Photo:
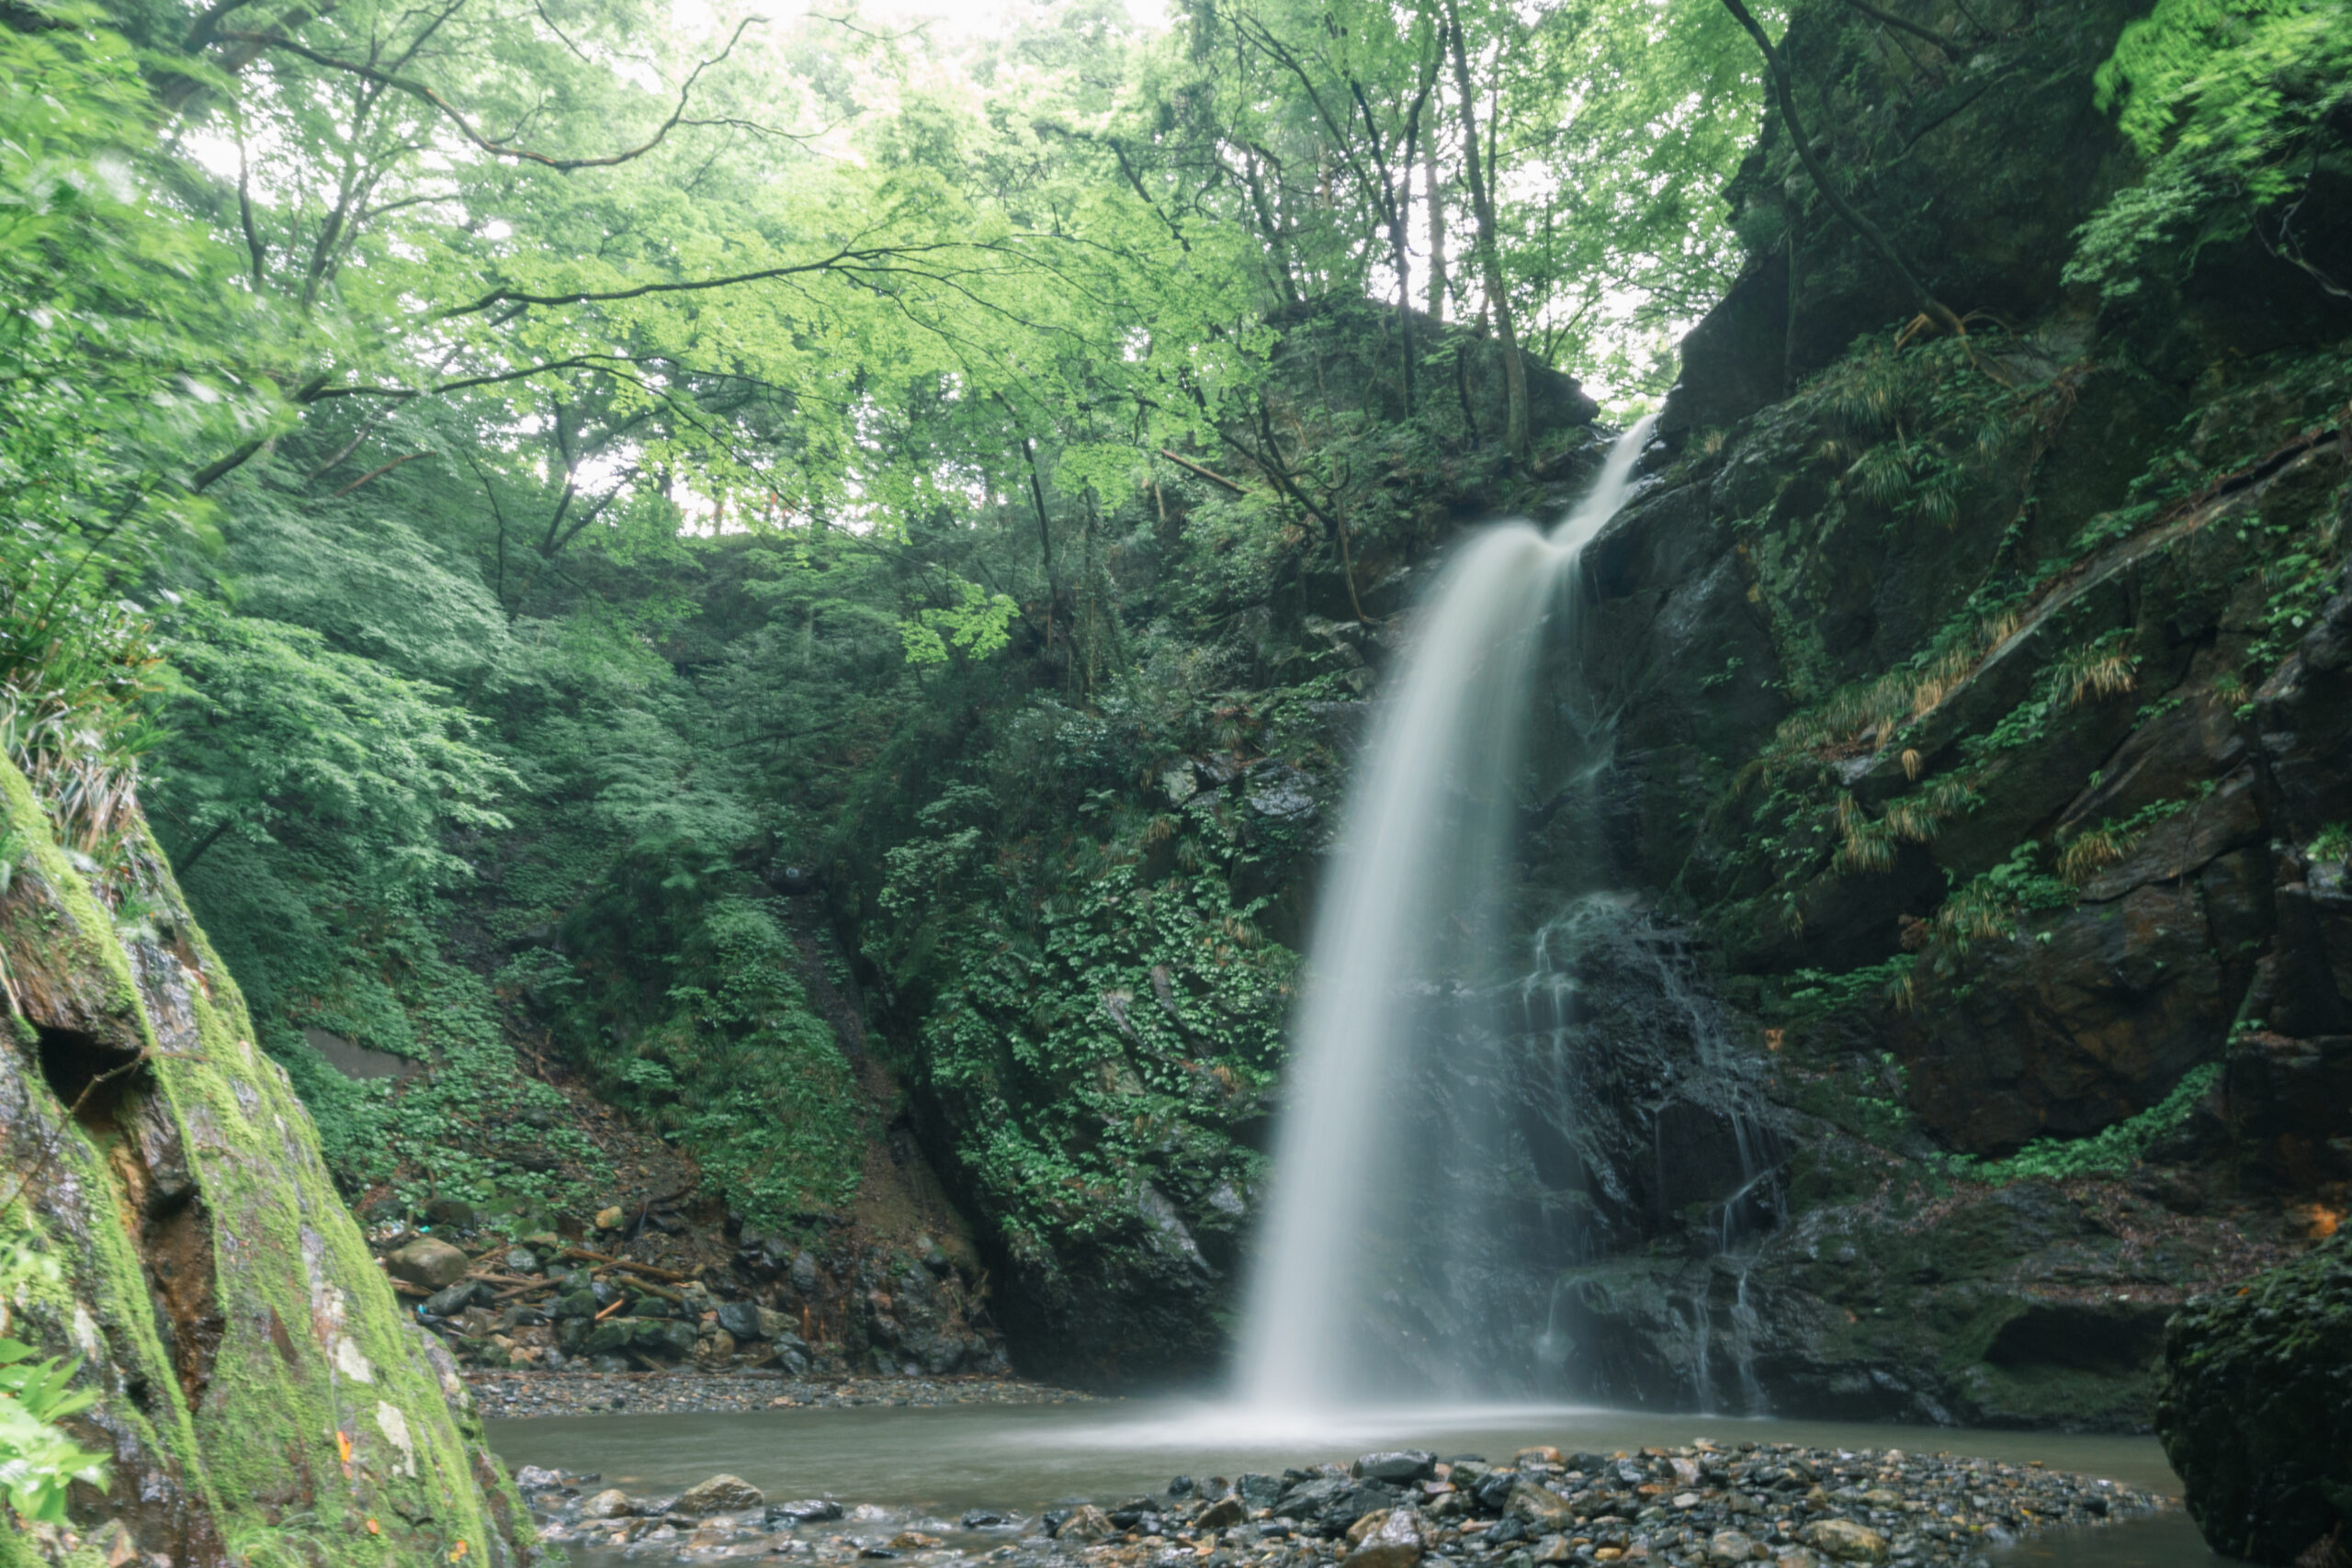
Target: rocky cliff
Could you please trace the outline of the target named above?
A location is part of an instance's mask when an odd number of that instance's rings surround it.
[[[13,1559],[191,1565],[270,1562],[514,1563],[531,1557],[527,1524],[446,1353],[402,1313],[323,1166],[314,1129],[279,1069],[255,1049],[240,996],[187,915],[169,871],[136,818],[90,850],[61,847],[24,774],[0,761],[7,863],[0,910],[11,1038],[0,1051],[0,1144],[7,1163],[5,1242],[30,1263],[5,1308],[7,1336],[72,1361],[96,1401],[67,1423],[82,1446],[108,1457],[108,1485],[74,1484],[70,1525],[6,1538]]]
[[[2352,1171],[2352,1100],[2345,1084],[2346,735],[2345,526],[2352,518],[2344,348],[2352,310],[2250,241],[2213,248],[2170,285],[2118,306],[2060,285],[2069,236],[2133,165],[2092,103],[2091,80],[2131,6],[1907,7],[1903,40],[1859,12],[1799,6],[1787,51],[1831,131],[1816,145],[1973,322],[1966,340],[1908,329],[1899,284],[1835,217],[1813,209],[1776,118],[1731,193],[1757,251],[1741,283],[1690,339],[1655,486],[1595,546],[1596,602],[1577,662],[1614,712],[1602,852],[1663,922],[1690,930],[1788,1155],[1785,1220],[1760,1241],[1724,1247],[1702,1224],[1655,1226],[1646,1246],[1576,1273],[1572,1292],[1611,1392],[1804,1413],[2132,1427],[2147,1420],[2146,1377],[2174,1305],[2332,1228]]]

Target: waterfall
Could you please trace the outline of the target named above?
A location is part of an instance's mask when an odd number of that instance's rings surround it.
[[[1310,942],[1307,986],[1295,1026],[1286,1111],[1278,1135],[1270,1206],[1243,1318],[1239,1391],[1253,1404],[1291,1409],[1344,1404],[1376,1389],[1380,1369],[1363,1366],[1351,1329],[1387,1283],[1375,1222],[1408,1188],[1451,1164],[1453,1150],[1406,1146],[1397,1103],[1430,1036],[1430,1016],[1476,987],[1506,950],[1504,873],[1520,809],[1517,787],[1530,716],[1529,682],[1548,615],[1576,584],[1578,556],[1634,492],[1633,470],[1655,421],[1647,417],[1618,438],[1588,495],[1548,534],[1521,522],[1495,526],[1469,538],[1439,577],[1388,684],[1360,764]]]

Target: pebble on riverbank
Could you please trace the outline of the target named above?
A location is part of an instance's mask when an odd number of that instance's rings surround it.
[[[1727,1568],[1750,1562],[1796,1568],[1880,1562],[1926,1568],[1982,1568],[1991,1552],[2024,1536],[2149,1513],[2167,1505],[2161,1496],[2096,1478],[1976,1458],[1748,1443],[1720,1447],[1703,1443],[1607,1454],[1526,1449],[1507,1464],[1411,1451],[1368,1455],[1354,1464],[1177,1482],[1164,1496],[1074,1502],[1035,1517],[976,1508],[954,1522],[868,1504],[844,1508],[831,1499],[771,1504],[735,1477],[718,1477],[679,1498],[628,1498],[593,1490],[597,1478],[526,1469],[517,1477],[549,1540],[648,1560],[805,1557],[821,1564],[905,1558],[920,1568],[988,1561],[1012,1568],[1537,1568],[1564,1563],[1640,1563],[1669,1568]]]

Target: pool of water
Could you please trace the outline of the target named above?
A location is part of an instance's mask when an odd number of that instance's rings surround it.
[[[489,1423],[492,1444],[507,1462],[602,1473],[604,1483],[640,1494],[680,1490],[721,1471],[739,1474],[775,1499],[822,1495],[952,1517],[971,1506],[1033,1511],[1061,1500],[1159,1492],[1178,1473],[1203,1478],[1351,1459],[1372,1449],[1410,1447],[1505,1460],[1519,1448],[1539,1444],[1601,1451],[1707,1440],[1792,1442],[1812,1447],[1935,1451],[2047,1464],[2177,1495],[2177,1483],[2154,1438],[1657,1415],[1578,1407],[1472,1406],[1289,1419],[1210,1404],[1143,1400],[1054,1406],[842,1407],[729,1414],[545,1418]],[[2213,1555],[2177,1509],[2161,1517],[2026,1542],[2008,1556],[2020,1568],[2216,1568],[2229,1561]]]

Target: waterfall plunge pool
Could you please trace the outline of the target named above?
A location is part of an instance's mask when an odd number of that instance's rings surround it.
[[[1563,1406],[1475,1406],[1354,1412],[1308,1419],[1204,1402],[1134,1399],[1077,1404],[790,1409],[757,1413],[555,1417],[488,1423],[492,1446],[509,1464],[601,1473],[603,1484],[639,1494],[677,1492],[719,1472],[736,1473],[775,1498],[822,1495],[947,1518],[977,1506],[1034,1514],[1057,1502],[1159,1493],[1179,1473],[1204,1478],[1349,1460],[1373,1450],[1408,1447],[1507,1461],[1519,1448],[1544,1444],[1604,1451],[1691,1443],[1786,1442],[1823,1448],[1942,1452],[2075,1471],[2176,1495],[2178,1485],[2154,1438],[1668,1415]],[[2156,1517],[2029,1540],[1997,1559],[2025,1568],[2215,1568],[2230,1561],[2210,1553],[2187,1517],[2177,1508]],[[589,1568],[620,1558],[572,1546],[574,1562]]]

